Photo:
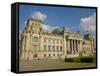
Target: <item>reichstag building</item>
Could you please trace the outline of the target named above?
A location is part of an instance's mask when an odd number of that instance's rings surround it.
[[[21,60],[26,60],[39,59],[37,60],[42,59],[53,59],[62,58],[62,59],[66,57],[76,57],[82,55],[90,55],[94,54],[94,40],[91,34],[88,33],[83,36],[82,37],[79,31],[75,32],[69,32],[65,30],[65,27],[61,27],[64,29],[61,31],[59,31],[56,29],[51,32],[49,32],[43,31],[43,25],[42,27],[43,22],[39,20],[33,19],[28,19],[27,23],[26,24],[25,28],[21,34],[21,37],[19,41],[19,55]]]

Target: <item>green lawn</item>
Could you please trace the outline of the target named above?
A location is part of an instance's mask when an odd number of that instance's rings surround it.
[[[97,65],[94,63],[83,63],[79,62],[81,63],[77,62],[67,62],[65,65],[65,67],[70,68],[80,68],[91,67],[95,67]]]
[[[96,56],[81,56],[79,57],[69,58],[65,58],[65,62],[81,62],[81,60],[89,61],[94,62],[95,64],[96,60]],[[93,61],[91,61],[91,60],[92,60]]]

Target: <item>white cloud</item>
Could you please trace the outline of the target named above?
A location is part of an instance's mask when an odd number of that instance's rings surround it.
[[[32,18],[37,19],[43,21],[45,20],[47,16],[44,14],[38,11],[39,12],[34,12],[32,16]]]
[[[86,31],[90,32],[95,33],[96,29],[96,14],[94,12],[94,14],[88,17],[82,18],[81,17],[81,21],[79,27],[81,29],[84,31]]]
[[[63,27],[55,26],[53,26],[42,24],[44,32],[45,31],[51,32],[55,29],[63,30]],[[67,27],[66,28],[65,26],[65,30],[68,31],[71,29]]]
[[[44,32],[45,31],[52,32],[53,30],[59,28],[58,26],[53,26],[42,24]]]
[[[34,12],[32,16],[32,18],[37,19],[43,21],[47,18],[47,15],[42,13],[39,11],[35,12]],[[43,24],[42,27],[43,25],[43,30],[45,31],[52,32],[53,30],[58,28],[59,29],[63,29],[61,27],[57,26],[52,26]],[[66,28],[67,32],[69,29],[70,28]],[[27,20],[25,23],[26,25]]]

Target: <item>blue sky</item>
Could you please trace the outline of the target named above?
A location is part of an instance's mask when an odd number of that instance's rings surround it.
[[[32,15],[36,12],[40,12],[46,15],[46,19],[42,22],[46,25],[53,26],[57,26],[61,27],[65,26],[65,27],[69,28],[69,31],[73,32],[77,31],[79,26],[83,26],[81,28],[83,27],[84,29],[87,27],[84,27],[84,25],[85,23],[88,27],[88,24],[86,23],[94,24],[90,22],[92,22],[92,17],[95,13],[96,15],[96,10],[91,8],[92,9],[86,8],[78,8],[72,7],[74,8],[70,7],[58,7],[44,6],[28,5],[20,5],[19,10],[19,29],[22,30],[24,29],[25,25],[25,21],[32,17]],[[82,29],[79,29],[82,34],[85,34],[83,33],[87,31]],[[95,27],[95,26],[96,25],[92,26]]]

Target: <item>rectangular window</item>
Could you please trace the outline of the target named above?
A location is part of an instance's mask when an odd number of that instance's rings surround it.
[[[46,38],[44,38],[44,43],[46,43]]]
[[[57,51],[59,51],[59,46],[57,46]]]
[[[46,54],[44,54],[44,57],[46,57]]]
[[[62,41],[59,42],[62,44]]]
[[[37,45],[34,45],[33,47],[33,51],[37,51]]]
[[[53,51],[55,51],[55,46],[53,44]]]
[[[51,51],[51,45],[48,45],[48,51]]]
[[[62,46],[60,46],[60,51],[62,51]]]
[[[46,45],[44,45],[44,50],[46,50]]]

